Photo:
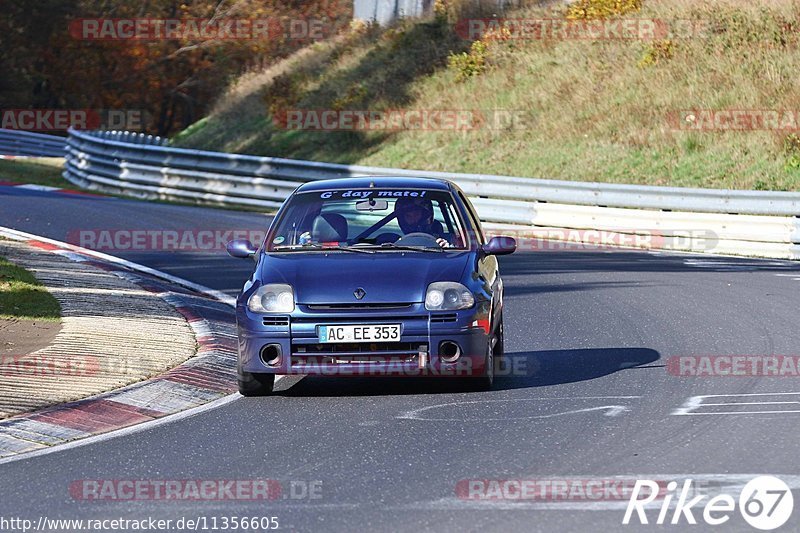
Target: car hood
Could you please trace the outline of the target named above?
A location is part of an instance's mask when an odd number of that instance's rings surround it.
[[[379,252],[374,254],[360,254],[344,252],[322,253],[318,252],[306,253],[299,252],[267,255],[262,262],[260,277],[262,283],[288,283],[294,288],[297,304],[405,303],[423,302],[428,283],[439,281],[460,281],[470,256],[469,252],[460,252],[424,253]],[[360,301],[355,297],[354,292],[360,288],[366,293]]]

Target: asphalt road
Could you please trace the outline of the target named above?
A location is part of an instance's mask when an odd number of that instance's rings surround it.
[[[491,392],[468,392],[446,380],[323,378],[283,379],[275,397],[239,399],[199,415],[130,435],[0,466],[0,518],[198,518],[242,516],[277,516],[282,530],[315,531],[521,530],[540,531],[588,531],[640,529],[621,526],[626,500],[552,502],[466,499],[457,488],[474,479],[526,480],[693,479],[711,493],[729,488],[736,498],[743,481],[760,474],[776,475],[791,485],[796,501],[800,493],[797,427],[800,386],[796,377],[678,377],[666,371],[669,357],[695,355],[797,355],[800,344],[797,315],[800,292],[800,265],[785,262],[627,251],[525,251],[500,259],[506,286],[506,350],[517,374],[499,379]],[[265,215],[28,191],[0,186],[0,225],[64,240],[77,230],[229,228],[262,230],[269,221]],[[284,492],[274,501],[83,501],[70,494],[69,486],[79,480],[244,480],[267,478],[281,483]],[[223,251],[186,253],[119,250],[111,253],[235,295],[253,264],[228,258]],[[696,530],[755,531],[735,512],[724,526],[696,526]],[[300,497],[304,486],[314,488],[320,498],[291,498],[292,486]],[[782,530],[800,530],[798,509]],[[686,521],[662,528],[684,531]],[[648,511],[651,523],[659,511]],[[734,402],[747,405],[707,405]],[[693,514],[702,523],[702,510]]]

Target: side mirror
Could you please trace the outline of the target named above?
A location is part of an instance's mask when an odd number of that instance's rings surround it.
[[[513,253],[516,249],[517,246],[515,238],[504,236],[497,236],[490,239],[489,242],[482,246],[482,251],[488,255],[507,255]]]
[[[231,257],[244,259],[253,257],[257,253],[257,249],[249,240],[243,239],[236,239],[238,240],[233,240],[227,243],[226,248],[227,252]]]

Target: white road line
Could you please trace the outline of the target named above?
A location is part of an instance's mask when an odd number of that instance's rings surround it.
[[[758,397],[772,396],[773,397],[800,396],[800,392],[778,392],[776,393],[751,393],[731,394],[701,395],[690,397],[686,400],[682,406],[677,408],[672,411],[671,415],[676,416],[704,416],[727,415],[772,414],[800,413],[800,410],[774,410],[752,411],[729,411],[694,412],[705,407],[734,407],[740,405],[799,405],[800,401],[781,401],[743,402],[705,403],[705,399],[739,398],[748,399],[754,399]]]
[[[630,410],[628,406],[612,405],[605,405],[571,410],[555,413],[517,417],[487,418],[474,419],[454,418],[428,418],[422,413],[445,407],[458,407],[471,404],[498,403],[514,403],[535,401],[539,402],[579,400],[579,401],[594,400],[638,399],[642,396],[588,396],[584,397],[527,398],[494,400],[480,400],[461,402],[453,402],[433,405],[407,411],[394,418],[421,421],[479,422],[496,421],[541,419],[587,412],[600,411],[605,411],[605,416],[617,416]]]
[[[720,403],[703,403],[702,406],[728,406],[751,405],[771,405],[790,404],[795,405],[800,404],[800,402],[795,401],[793,402],[742,402]]]
[[[775,414],[783,414],[800,413],[800,410],[773,410],[771,411],[718,411],[706,413],[699,412],[695,413],[692,412],[680,413],[680,416],[704,416],[727,415],[752,415]],[[672,414],[678,414],[677,412]]]

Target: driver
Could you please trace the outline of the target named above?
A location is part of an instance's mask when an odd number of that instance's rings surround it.
[[[435,220],[432,202],[428,199],[424,198],[408,197],[398,198],[395,204],[395,211],[399,225],[403,232],[407,235],[413,233],[423,233],[428,234],[436,238],[436,243],[443,248],[448,248],[452,246],[444,237],[444,231],[441,223]]]

